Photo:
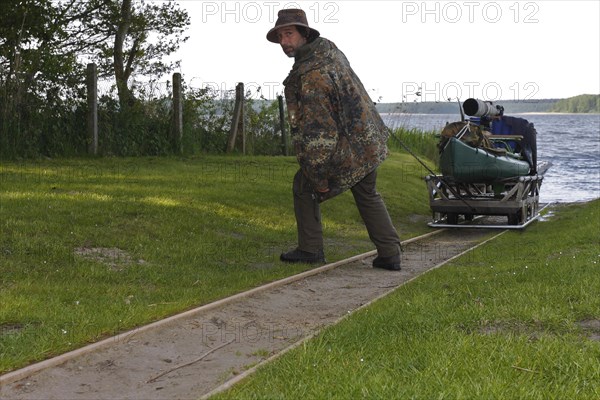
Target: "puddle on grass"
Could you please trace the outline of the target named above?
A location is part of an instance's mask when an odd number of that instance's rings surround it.
[[[550,330],[539,324],[535,326],[531,326],[520,323],[510,323],[497,322],[486,324],[478,328],[478,333],[484,335],[506,334],[527,335],[531,341],[539,339],[542,335],[553,334],[560,334],[560,332]],[[576,325],[582,330],[584,334],[589,340],[600,341],[600,320],[596,319],[589,319],[576,322]]]
[[[7,337],[20,334],[30,329],[37,329],[41,325],[40,322],[37,322],[26,322],[22,323],[18,322],[8,322],[0,324],[0,337]]]
[[[549,221],[555,217],[555,212],[552,210],[550,210],[539,216],[538,219],[539,222],[545,222]]]
[[[478,332],[483,335],[496,335],[498,334],[503,335],[507,334],[516,335],[522,335],[527,336],[529,341],[537,341],[544,335],[553,334],[553,333],[541,325],[535,326],[530,326],[523,323],[507,323],[497,322],[495,323],[487,324],[479,328]]]
[[[577,324],[587,335],[590,340],[600,341],[600,320],[594,319],[588,319],[590,320],[585,320],[577,322]]]
[[[135,263],[138,264],[145,264],[145,260],[136,260],[135,262],[129,253],[119,248],[106,248],[100,247],[96,248],[84,247],[74,249],[75,254],[85,259],[99,262],[108,266],[115,271],[121,271],[127,266]]]
[[[552,220],[556,215],[557,208],[561,205],[557,203],[548,203],[550,204],[540,205],[542,208],[540,211],[540,215],[539,215],[537,220],[540,222],[546,222]]]
[[[23,324],[17,323],[6,323],[4,324],[0,324],[0,337],[5,336],[14,335],[19,333],[27,327]]]

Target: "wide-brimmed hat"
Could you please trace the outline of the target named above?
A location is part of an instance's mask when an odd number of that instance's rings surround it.
[[[300,26],[307,28],[309,32],[308,41],[310,42],[320,36],[320,33],[316,30],[309,27],[306,15],[304,11],[300,9],[283,9],[278,12],[278,18],[275,25],[267,34],[267,40],[274,43],[279,43],[277,35],[277,30],[280,28],[293,25]]]

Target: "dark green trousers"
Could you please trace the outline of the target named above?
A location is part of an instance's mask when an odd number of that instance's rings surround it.
[[[396,230],[392,223],[386,207],[380,195],[376,190],[376,170],[369,174],[351,189],[356,205],[365,224],[370,238],[377,250],[379,256],[386,257],[395,255],[400,253],[400,241]],[[293,183],[294,205],[298,234],[298,249],[314,253],[324,248],[320,206],[313,187],[300,169],[295,175]]]

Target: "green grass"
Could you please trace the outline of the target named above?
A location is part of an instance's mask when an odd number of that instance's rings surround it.
[[[5,372],[161,318],[310,268],[304,265],[290,266],[279,262],[279,253],[296,245],[296,231],[292,205],[291,184],[298,165],[293,157],[230,157],[206,156],[198,158],[80,159],[29,161],[0,164],[0,372]],[[395,153],[380,168],[378,186],[403,239],[428,231],[425,222],[429,211],[423,170],[409,155]],[[346,193],[322,206],[327,259],[333,261],[373,249],[350,193]],[[110,248],[114,258],[101,257],[97,254],[87,258],[77,253]]]
[[[558,208],[548,221],[535,223],[522,232],[510,232],[441,268],[426,274],[372,305],[363,309],[273,362],[262,367],[253,375],[217,398],[224,398],[381,399],[402,398],[413,399],[600,399],[600,295],[600,200],[589,203]]]
[[[440,135],[439,131],[422,131],[415,128],[409,129],[404,127],[400,127],[393,130],[389,141],[391,149],[398,151],[406,151],[406,146],[412,152],[431,161],[436,165],[439,165],[439,156],[438,143],[440,139]]]

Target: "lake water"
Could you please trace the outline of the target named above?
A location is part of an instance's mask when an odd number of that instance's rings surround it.
[[[540,193],[540,202],[544,203],[553,202],[576,202],[593,200],[600,197],[600,114],[511,114],[528,120],[533,123],[537,131],[538,161],[552,161],[552,167],[546,172]],[[415,128],[427,131],[434,130],[439,131],[446,123],[460,120],[460,114],[455,115],[443,114],[388,114],[382,115],[387,125],[393,128],[398,127]]]

